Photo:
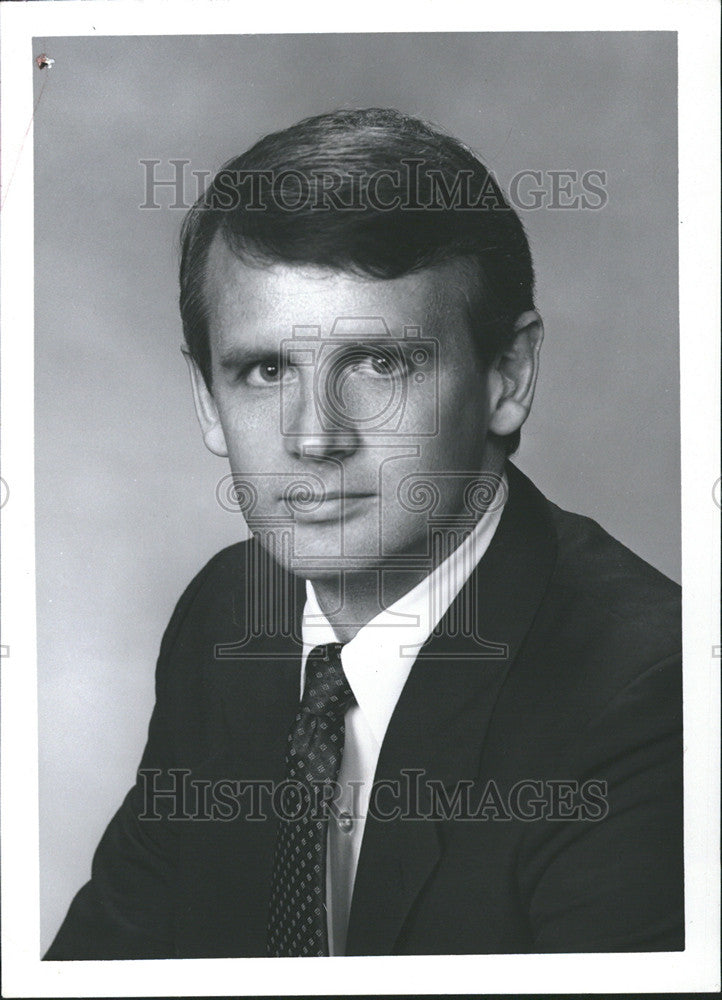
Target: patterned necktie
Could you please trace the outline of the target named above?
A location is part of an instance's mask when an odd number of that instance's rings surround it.
[[[326,851],[328,812],[324,804],[323,789],[337,781],[344,745],[344,716],[354,697],[343,670],[340,657],[341,642],[314,647],[308,657],[303,698],[289,735],[286,759],[286,779],[274,863],[268,929],[268,955],[274,957],[322,956],[329,954],[326,912]]]

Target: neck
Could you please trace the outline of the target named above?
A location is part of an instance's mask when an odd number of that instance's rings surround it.
[[[382,572],[376,569],[346,570],[333,576],[313,580],[314,591],[321,609],[333,628],[339,642],[349,642],[359,630],[383,610],[389,607],[411,590],[429,573],[425,568],[395,571],[389,570]]]

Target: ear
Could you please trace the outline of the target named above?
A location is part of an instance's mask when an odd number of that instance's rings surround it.
[[[214,454],[220,457],[228,457],[225,437],[214,398],[207,386],[199,367],[186,346],[182,345],[181,350],[187,362],[190,374],[192,391],[196,412],[206,447]]]
[[[539,355],[543,337],[543,324],[540,315],[533,309],[520,315],[514,325],[514,338],[510,345],[497,357],[488,372],[489,404],[490,408],[488,430],[499,436],[507,436],[518,430],[526,420],[531,409],[539,368]]]

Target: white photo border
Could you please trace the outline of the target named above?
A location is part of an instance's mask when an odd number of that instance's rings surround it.
[[[230,0],[43,0],[2,6],[2,897],[3,997],[716,992],[719,988],[720,895],[719,895],[720,740],[719,529],[719,51],[717,46],[718,5],[704,0],[610,0],[586,8],[559,0],[479,6],[421,1],[393,5],[378,0],[364,4],[363,13],[325,1],[314,4],[313,32],[302,5],[268,13]],[[33,37],[371,31],[677,31],[679,56],[680,394],[681,395],[683,604],[684,628],[686,950],[682,953],[340,957],[321,963],[290,959],[210,959],[108,962],[40,962],[38,820],[37,660],[35,635],[34,431],[33,431]]]

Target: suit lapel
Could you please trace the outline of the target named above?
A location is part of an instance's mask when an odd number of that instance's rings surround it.
[[[253,798],[233,790],[233,781],[277,784],[284,779],[287,736],[298,705],[301,647],[298,640],[304,585],[270,560],[254,540],[230,549],[219,569],[214,593],[191,630],[186,655],[201,660],[204,682],[197,691],[197,714],[204,726],[206,757],[193,765],[193,779],[207,782],[229,801],[237,799],[240,811],[230,815],[220,812],[214,821],[185,823],[179,849],[180,880],[177,932],[179,953],[187,957],[264,954],[268,897],[271,881],[277,824],[272,815],[264,822],[247,820]]]
[[[232,608],[226,617],[226,629],[215,636],[215,653],[209,680],[215,703],[212,716],[223,720],[223,732],[220,736],[220,753],[243,762],[248,777],[279,781],[284,778],[287,735],[298,707],[301,657],[300,625],[305,597],[305,584],[278,566],[254,539],[245,546],[237,571],[237,580],[232,592]]]
[[[510,492],[500,523],[488,550],[463,589],[419,654],[394,712],[380,752],[375,782],[394,782],[401,792],[396,802],[413,814],[423,816],[429,806],[428,780],[452,786],[461,779],[473,780],[478,774],[481,751],[498,694],[531,625],[544,594],[554,563],[557,548],[545,500],[524,475],[511,465],[507,469]],[[352,955],[391,954],[409,911],[439,861],[443,849],[437,821],[397,817],[391,821],[369,816],[366,824],[349,921],[346,953]],[[464,608],[474,609],[470,619]]]

